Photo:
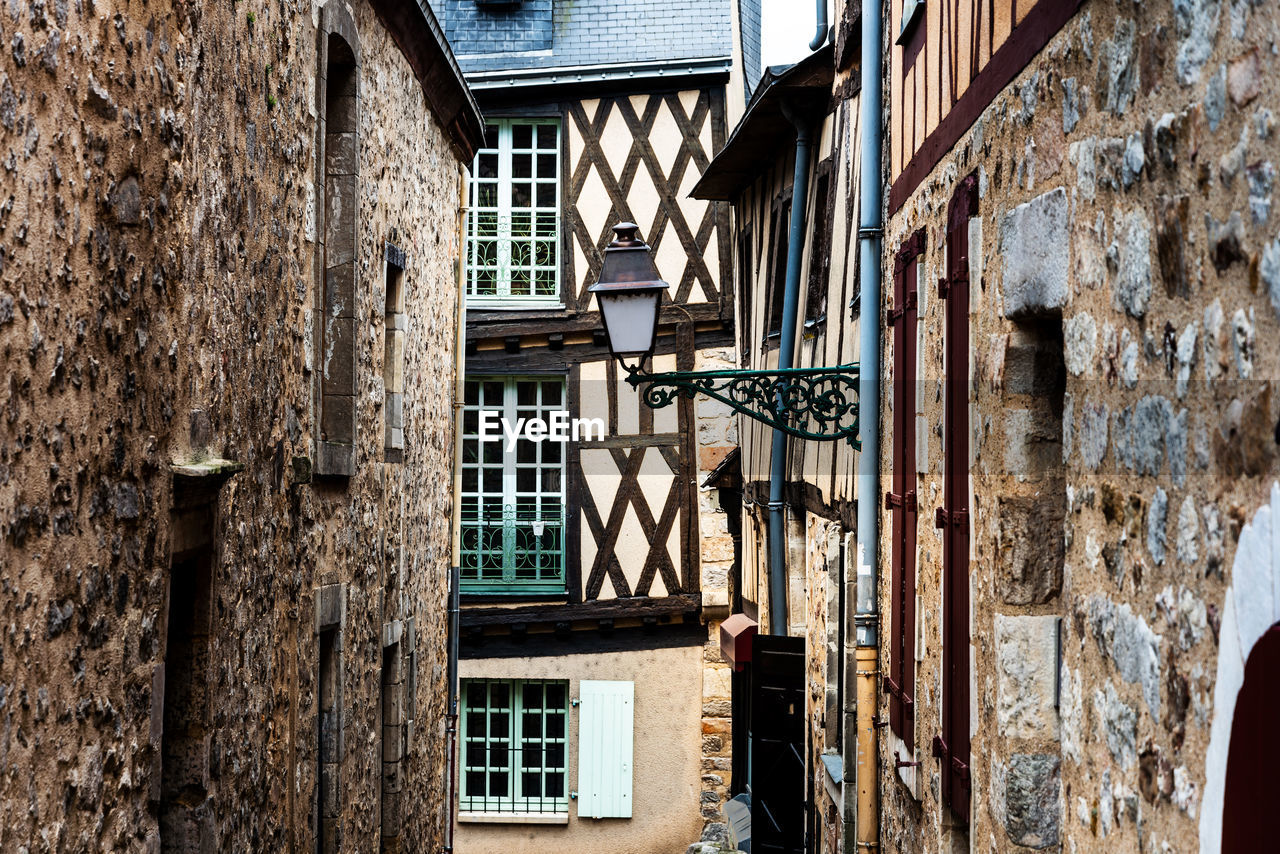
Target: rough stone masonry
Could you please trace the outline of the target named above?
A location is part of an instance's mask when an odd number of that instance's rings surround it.
[[[443,828],[445,619],[450,511],[451,409],[460,164],[456,146],[430,109],[413,69],[367,2],[194,3],[177,0],[13,0],[0,8],[0,336],[6,372],[0,392],[0,851],[314,851],[321,696],[337,690],[337,779],[332,792],[343,851],[375,850],[389,827],[413,850],[433,850]],[[323,22],[339,10],[348,18],[358,54],[358,195],[353,204],[357,284],[353,329],[355,442],[353,476],[324,482],[311,476],[316,438],[317,225],[325,214],[316,196]],[[404,349],[404,463],[384,463],[384,294],[388,243],[403,253],[408,326]],[[404,705],[380,706],[384,657],[393,649],[414,672],[394,685]],[[387,730],[411,719],[403,756],[387,747]],[[339,663],[335,686],[318,686],[324,656]]]
[[[939,805],[938,763],[922,752],[926,778],[916,792],[895,781],[884,788],[883,844],[893,851],[1194,851],[1216,832],[1204,812],[1219,652],[1237,542],[1279,477],[1280,223],[1275,214],[1280,29],[1272,6],[1245,1],[1177,0],[1170,3],[1088,2],[991,104],[889,222],[885,247],[895,247],[918,227],[928,230],[920,280],[931,284],[945,267],[946,207],[959,179],[976,173],[980,200],[969,226],[971,355],[970,396],[973,501],[970,628],[973,810],[969,827],[956,826]],[[943,305],[921,284],[922,368],[928,431],[942,438]],[[940,711],[942,637],[938,621],[926,616],[918,631],[917,722],[932,737]],[[919,596],[926,612],[940,601],[941,546],[930,515],[920,533]],[[921,502],[929,508],[941,501],[943,448],[933,441],[919,464]]]

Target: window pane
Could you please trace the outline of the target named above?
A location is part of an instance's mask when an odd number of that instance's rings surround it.
[[[511,703],[510,686],[504,682],[493,682],[490,693],[490,703],[492,708],[500,708],[509,707]]]
[[[533,169],[533,154],[514,154],[512,158],[512,176],[515,178],[522,178],[527,179],[532,177]]]
[[[487,124],[485,129],[484,146],[486,148],[495,149],[499,147],[499,134],[500,132],[498,124]]]
[[[504,396],[504,383],[501,381],[486,381],[483,386],[484,397],[484,401],[487,406],[494,407],[499,407],[502,405]]]
[[[498,157],[497,153],[487,153],[478,155],[478,161],[476,173],[478,178],[498,179]]]
[[[552,183],[543,183],[541,182],[537,184],[537,206],[541,208],[554,208],[556,203],[556,185]]]
[[[545,464],[559,464],[561,460],[563,443],[552,441],[548,441],[543,443],[541,447],[542,455],[542,462]]]
[[[557,157],[553,154],[539,154],[537,162],[538,177],[543,178],[554,178],[557,174]]]
[[[538,148],[551,148],[553,149],[557,147],[557,135],[558,125],[552,124],[542,124],[537,127]]]
[[[476,205],[480,207],[496,207],[498,203],[497,183],[477,183]]]
[[[525,124],[517,124],[512,126],[512,142],[513,148],[521,149],[519,148],[527,149],[532,146],[532,126]]]
[[[511,203],[513,208],[529,208],[532,204],[532,190],[530,182],[512,183],[512,198]]]

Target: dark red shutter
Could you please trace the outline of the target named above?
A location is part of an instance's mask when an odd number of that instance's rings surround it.
[[[918,311],[918,258],[924,251],[925,233],[919,230],[905,241],[895,257],[894,278],[894,300],[888,318],[893,334],[893,392],[892,487],[886,498],[892,521],[891,592],[891,629],[889,635],[889,672],[885,685],[890,694],[890,727],[910,748],[914,748],[914,687],[915,561],[917,526],[915,435],[915,387],[918,355],[916,351]]]
[[[977,177],[971,174],[960,183],[949,205],[947,228],[947,274],[939,283],[939,295],[946,300],[945,344],[944,465],[943,506],[936,511],[936,525],[943,530],[943,649],[942,732],[934,741],[934,755],[940,760],[942,799],[967,824],[970,810],[970,759],[969,584],[968,571],[970,518],[968,472],[969,444],[969,305],[970,299],[968,229],[969,218],[977,214]]]

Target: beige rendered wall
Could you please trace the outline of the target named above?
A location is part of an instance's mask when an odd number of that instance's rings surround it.
[[[581,680],[630,680],[635,682],[634,727],[633,818],[578,819],[576,803],[571,801],[567,825],[470,823],[459,821],[454,848],[460,854],[598,854],[605,851],[621,854],[671,854],[699,838],[704,823],[698,807],[701,771],[702,645],[662,649],[529,658],[463,660],[460,664],[460,678],[570,679],[570,697],[578,698]],[[570,708],[569,789],[577,790],[578,708]]]

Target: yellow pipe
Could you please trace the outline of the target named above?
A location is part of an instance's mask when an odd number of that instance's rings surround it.
[[[878,649],[874,646],[858,646],[855,651],[857,708],[856,713],[856,776],[857,796],[855,833],[859,850],[878,850],[878,824],[877,731],[874,722],[878,698]]]

